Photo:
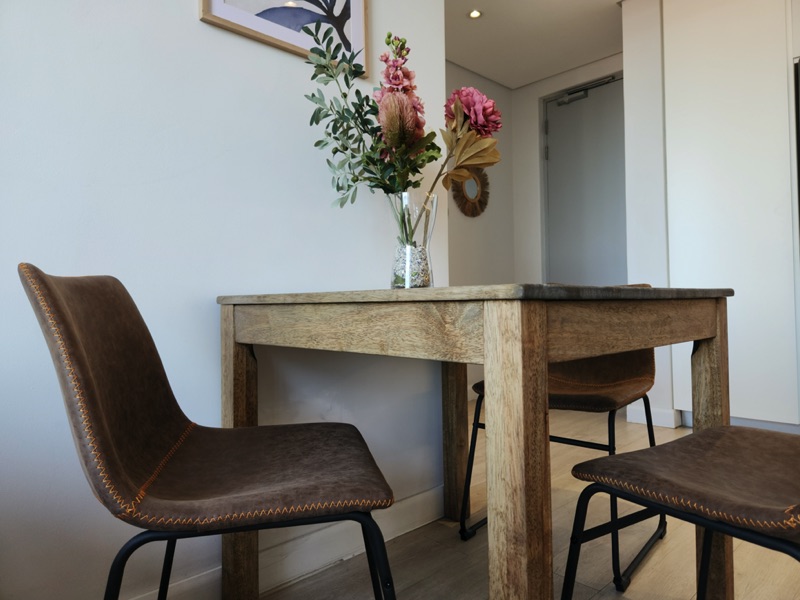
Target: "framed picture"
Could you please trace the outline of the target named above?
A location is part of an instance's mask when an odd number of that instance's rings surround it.
[[[201,20],[247,37],[305,57],[312,44],[311,38],[300,31],[302,27],[320,21],[335,28],[335,35],[347,51],[362,51],[360,58],[364,59],[366,43],[365,18],[365,0],[201,0]]]

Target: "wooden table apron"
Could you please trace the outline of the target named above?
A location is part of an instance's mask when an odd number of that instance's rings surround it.
[[[442,388],[445,514],[457,519],[465,472],[467,444],[467,363],[483,364],[487,391],[486,414],[487,500],[489,548],[489,586],[491,598],[552,599],[552,537],[547,385],[547,363],[695,340],[692,362],[694,427],[698,429],[729,423],[726,298],[732,290],[511,285],[252,296],[226,296],[218,298],[221,309],[223,427],[251,426],[258,423],[257,374],[253,345],[270,345],[437,360],[443,364]],[[240,600],[258,599],[258,545],[256,532],[223,536],[223,598]],[[732,547],[729,539],[716,539],[710,598],[733,600]]]

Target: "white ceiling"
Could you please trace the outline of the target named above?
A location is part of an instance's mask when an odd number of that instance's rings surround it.
[[[512,89],[519,87],[618,53],[622,51],[622,27],[621,10],[617,0],[445,0],[446,59],[451,62]],[[470,19],[467,15],[473,9],[479,9],[484,15],[478,19]]]

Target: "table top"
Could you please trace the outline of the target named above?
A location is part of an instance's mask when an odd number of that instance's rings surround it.
[[[498,284],[492,285],[369,290],[249,295],[234,295],[218,296],[217,303],[223,305],[308,304],[343,303],[417,302],[456,301],[511,300],[659,300],[717,298],[734,296],[733,290],[726,288],[715,289],[699,288],[659,288],[628,286],[584,286],[553,284]]]

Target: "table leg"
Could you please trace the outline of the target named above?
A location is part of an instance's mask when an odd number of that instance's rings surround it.
[[[257,365],[252,345],[236,344],[233,314],[234,306],[222,305],[221,324],[222,363],[221,367],[222,397],[222,427],[237,427],[257,425],[258,419],[257,388]],[[258,571],[258,531],[222,535],[222,600],[257,600],[259,594]]]
[[[494,301],[485,303],[484,324],[486,403],[486,439],[490,598],[548,600],[552,599],[552,532],[547,387],[546,307],[542,302]]]
[[[458,521],[460,517],[461,504],[466,473],[466,465],[468,450],[467,364],[442,362],[442,401],[443,447],[444,499],[444,517]]]
[[[693,429],[697,431],[711,427],[730,424],[728,356],[726,299],[717,300],[717,337],[695,342],[692,358],[693,420]],[[707,599],[712,600],[734,600],[733,570],[733,546],[731,537],[714,534],[712,545],[712,554]],[[696,539],[697,563],[699,568],[703,529],[697,526]]]

